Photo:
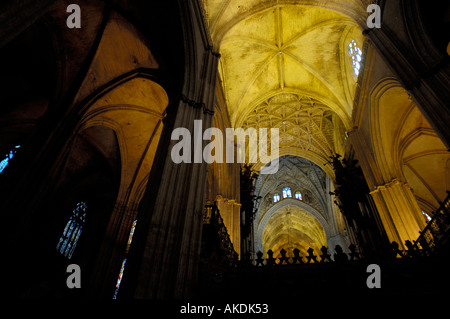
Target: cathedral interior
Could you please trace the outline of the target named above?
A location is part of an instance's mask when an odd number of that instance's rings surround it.
[[[254,298],[301,298],[309,295],[346,293],[424,296],[434,296],[448,281],[450,222],[450,35],[450,6],[443,0],[157,0],[38,0],[10,1],[0,3],[0,91],[0,163],[2,271],[2,284],[9,297],[24,299],[80,299],[223,300],[230,296],[241,302]],[[256,156],[250,146],[232,142],[231,148],[243,154],[244,161],[225,161],[226,142],[215,137],[214,162],[192,160],[209,144],[205,137],[199,145],[187,140],[188,161],[174,162],[172,154],[179,141],[173,138],[175,128],[185,128],[195,137],[194,121],[201,121],[203,130],[214,127],[223,132],[230,128],[247,130],[278,129],[278,170],[272,174],[260,173],[269,164]],[[381,287],[370,287],[367,266],[376,263],[381,268]],[[71,287],[67,267],[78,264],[82,281]],[[371,4],[377,5],[380,25],[368,25]],[[79,6],[78,16],[67,8],[75,2]]]

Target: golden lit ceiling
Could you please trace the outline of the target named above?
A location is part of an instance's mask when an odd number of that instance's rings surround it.
[[[258,104],[270,97],[282,93],[296,93],[312,97],[322,101],[344,118],[350,104],[346,99],[341,76],[340,60],[337,54],[342,33],[347,25],[351,25],[351,21],[332,11],[319,8],[299,6],[278,6],[252,16],[241,22],[231,29],[223,39],[220,49],[222,56],[220,63],[220,69],[232,122],[239,126],[246,114]]]
[[[263,249],[265,254],[270,249],[274,252],[274,256],[278,255],[281,249],[287,250],[289,256],[293,256],[292,251],[296,248],[300,250],[304,255],[309,248],[314,248],[317,255],[322,246],[327,246],[326,236],[323,228],[317,219],[305,210],[294,206],[292,207],[285,207],[276,212],[270,219],[265,228],[263,234]]]
[[[336,215],[329,204],[325,184],[318,182],[317,175],[303,172],[304,163],[300,157],[315,163],[333,179],[333,172],[329,165],[325,166],[330,156],[338,153],[343,155],[345,146],[345,132],[352,128],[352,110],[357,81],[348,52],[350,40],[354,40],[359,48],[363,50],[364,40],[361,27],[365,23],[367,0],[203,0],[204,12],[214,50],[220,52],[219,73],[226,105],[232,126],[236,128],[279,128],[279,154],[282,158],[279,173],[269,176],[257,185],[258,194],[263,199],[255,218],[255,249],[272,249],[277,255],[282,248],[289,250],[299,248],[304,254],[310,246],[317,251],[323,246],[327,246],[327,235],[333,236],[338,233]],[[305,196],[304,200],[285,199],[275,204],[270,201],[275,191],[279,191],[283,185],[301,190]],[[302,181],[288,178],[293,171]],[[259,162],[252,167],[257,171],[264,165]],[[248,158],[255,158],[254,154],[249,154],[246,150]],[[284,155],[295,155],[288,158]]]
[[[280,131],[280,140],[287,145],[281,145],[280,155],[292,154],[307,158],[320,165],[341,146],[334,135],[338,131],[342,138],[345,129],[351,129],[351,115],[356,82],[348,55],[348,44],[353,38],[361,48],[363,44],[363,36],[356,18],[364,7],[361,1],[328,1],[326,5],[319,1],[301,1],[203,0],[206,18],[213,44],[220,53],[219,70],[226,102],[232,125],[236,127],[278,127]],[[301,102],[297,104],[297,113],[292,110],[285,119],[280,113],[283,105],[278,103],[279,109],[265,107],[273,101],[292,100],[292,96],[299,101],[309,100],[314,102],[313,108],[307,111]],[[256,124],[260,115],[266,118]]]
[[[306,158],[318,164],[326,163],[332,153],[338,153],[343,154],[344,150],[344,146],[345,128],[340,118],[324,104],[317,100],[304,96],[286,93],[280,93],[263,102],[255,108],[252,112],[248,114],[242,125],[243,129],[252,128],[266,128],[270,127],[279,128],[279,138],[280,156],[287,155],[294,155]],[[331,178],[335,174],[329,165],[324,168]],[[260,168],[256,164],[255,169]]]

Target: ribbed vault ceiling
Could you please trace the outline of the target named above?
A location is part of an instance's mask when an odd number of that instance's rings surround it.
[[[203,0],[206,18],[213,44],[221,54],[219,69],[226,102],[232,125],[236,127],[276,127],[280,129],[281,155],[289,154],[306,157],[321,166],[332,153],[341,152],[342,137],[346,128],[350,130],[353,99],[356,87],[356,79],[352,73],[351,65],[347,53],[349,40],[354,39],[361,48],[363,41],[359,19],[365,15],[365,7],[362,1],[351,0],[343,1],[307,1]]]
[[[291,92],[309,96],[323,101],[344,118],[347,104],[341,81],[340,60],[336,54],[339,50],[340,37],[346,26],[352,24],[350,20],[332,11],[320,8],[299,6],[277,6],[254,15],[242,21],[231,29],[223,39],[220,49],[222,55],[220,72],[222,76],[231,119],[238,127],[248,111],[269,97],[285,92]]]
[[[271,174],[260,174],[255,181],[255,195],[261,198],[257,202],[254,220],[255,238],[255,250],[263,249],[265,254],[270,248],[277,255],[282,248],[290,252],[292,257],[292,250],[298,248],[304,255],[310,246],[318,253],[322,246],[327,246],[327,236],[332,236],[332,226],[335,220],[335,216],[329,206],[330,198],[328,185],[329,179],[323,170],[311,161],[290,155],[280,157],[278,172]],[[274,202],[272,197],[276,194],[282,194],[283,187],[290,187],[292,195],[291,199],[280,197],[280,201]],[[303,195],[301,200],[295,199],[294,192],[299,192]]]
[[[278,171],[275,174],[259,175],[255,182],[255,196],[261,197],[258,207],[258,213],[256,216],[256,221],[259,222],[263,215],[272,205],[272,197],[276,194],[281,194],[282,187],[290,187],[293,194],[298,191],[303,194],[303,202],[307,203],[321,213],[326,220],[328,220],[327,211],[327,200],[326,185],[325,187],[327,177],[324,171],[319,167],[313,163],[305,159],[288,155],[280,158]]]
[[[317,219],[305,210],[297,207],[285,207],[276,212],[270,219],[265,228],[263,234],[263,249],[265,254],[270,248],[275,254],[273,255],[277,256],[282,248],[288,252],[288,255],[293,256],[292,251],[296,248],[300,250],[304,255],[309,248],[314,248],[317,255],[321,247],[327,245],[325,233],[321,225]]]

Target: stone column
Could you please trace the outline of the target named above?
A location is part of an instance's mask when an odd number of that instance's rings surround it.
[[[192,296],[196,282],[200,255],[202,228],[202,215],[204,208],[208,163],[203,160],[197,164],[193,161],[197,151],[202,151],[208,141],[202,141],[202,145],[195,146],[194,120],[201,120],[203,130],[212,126],[213,112],[219,55],[212,51],[206,32],[206,26],[201,14],[201,9],[197,1],[179,1],[185,48],[185,68],[184,81],[179,102],[171,101],[178,104],[168,108],[168,122],[165,126],[158,150],[155,169],[152,169],[146,191],[139,210],[135,232],[118,298],[157,299],[184,299]],[[191,134],[191,163],[174,163],[171,157],[172,147],[180,141],[171,139],[171,132],[178,127],[187,129]]]
[[[421,211],[409,185],[396,179],[384,185],[378,187],[370,193],[374,199],[376,205],[384,227],[390,242],[395,241],[402,247],[406,249],[404,244],[406,240],[412,241],[417,239],[419,235],[419,231],[425,227],[425,222],[421,215]]]

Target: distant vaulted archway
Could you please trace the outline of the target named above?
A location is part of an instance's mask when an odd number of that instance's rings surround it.
[[[293,256],[294,249],[298,249],[304,253],[310,248],[318,252],[322,246],[327,246],[326,233],[320,222],[311,214],[307,211],[295,205],[291,206],[288,205],[277,210],[268,220],[264,227],[261,235],[262,247],[261,251],[266,252],[271,249],[277,257],[283,248],[289,255]]]
[[[256,234],[255,242],[257,243],[257,250],[267,253],[270,248],[275,254],[279,254],[280,250],[284,249],[292,254],[292,251],[296,248],[304,253],[310,248],[314,248],[318,252],[322,246],[327,246],[327,235],[331,236],[330,228],[327,222],[320,213],[310,206],[295,199],[290,200],[286,200],[272,207],[264,215],[259,224]]]
[[[309,160],[295,156],[287,155],[279,158],[279,169],[275,174],[259,175],[255,181],[255,195],[261,199],[257,202],[255,216],[253,220],[254,238],[254,252],[261,251],[265,254],[270,249],[277,255],[282,248],[291,253],[296,248],[305,253],[310,248],[319,251],[322,246],[326,246],[333,252],[336,245],[347,248],[349,241],[346,234],[344,221],[340,212],[334,205],[330,193],[333,189],[331,179],[321,168]]]

